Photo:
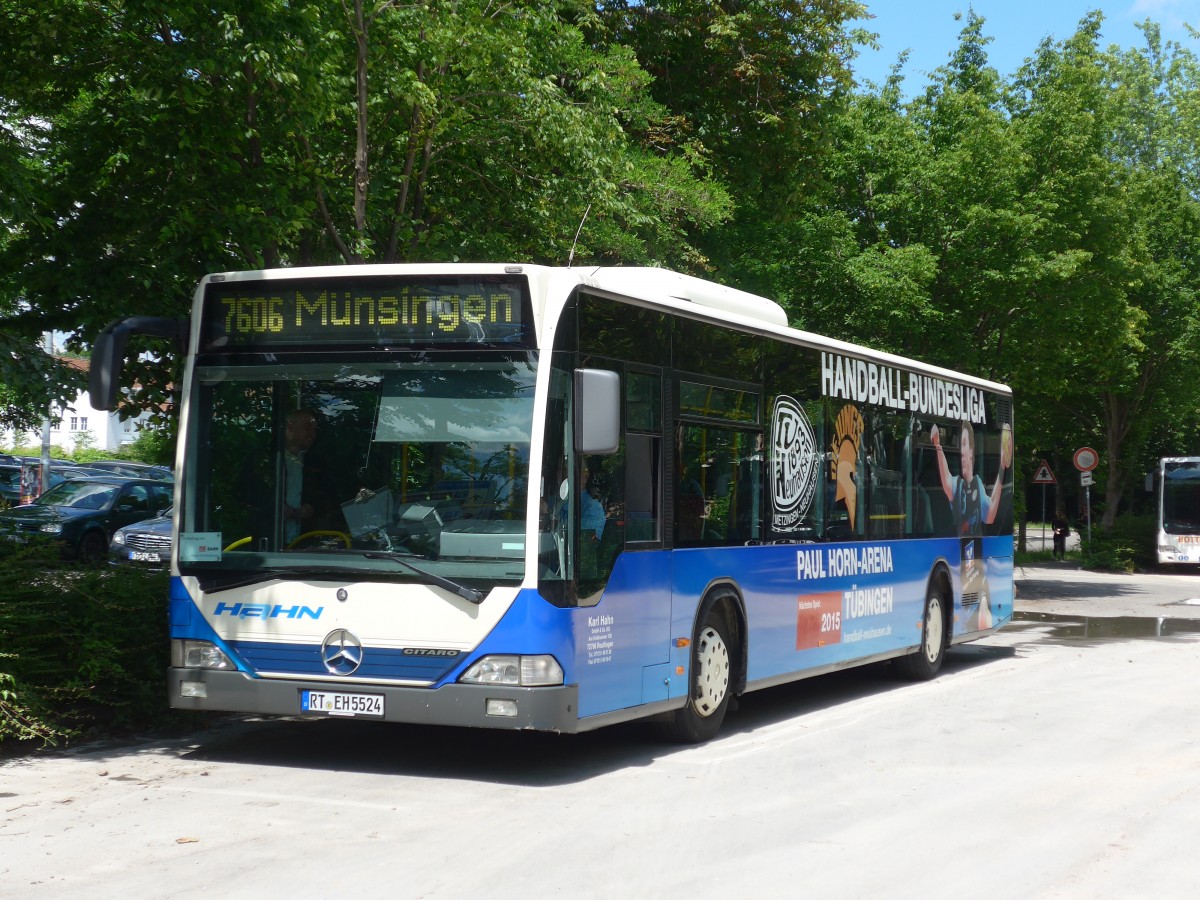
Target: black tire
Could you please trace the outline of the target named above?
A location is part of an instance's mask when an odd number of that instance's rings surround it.
[[[670,721],[664,724],[665,737],[681,743],[702,743],[714,737],[720,729],[731,700],[733,681],[732,651],[730,647],[729,627],[723,616],[711,606],[698,624],[693,640],[689,676],[691,687],[689,699],[685,706],[673,713]]]
[[[920,647],[913,653],[895,660],[895,668],[902,677],[916,681],[929,680],[937,674],[943,663],[948,642],[946,594],[939,579],[933,579],[927,589]]]
[[[102,532],[95,530],[91,530],[84,534],[79,544],[78,557],[81,563],[88,566],[98,566],[106,560],[108,551],[108,542]]]

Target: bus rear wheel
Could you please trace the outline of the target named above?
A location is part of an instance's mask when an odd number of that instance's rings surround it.
[[[947,645],[946,608],[945,594],[939,581],[933,580],[927,589],[922,627],[922,636],[919,648],[913,653],[895,660],[895,667],[902,677],[915,681],[928,680],[934,677],[940,669],[944,660]]]
[[[719,731],[730,703],[733,671],[727,621],[715,608],[710,608],[698,626],[692,644],[689,699],[684,707],[674,712],[673,717],[664,729],[667,737],[681,743],[701,743],[714,737]]]

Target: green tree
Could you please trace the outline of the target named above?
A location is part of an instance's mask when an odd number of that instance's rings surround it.
[[[1016,78],[1012,99],[1013,120],[1032,161],[1025,200],[1043,221],[1036,238],[1049,267],[1025,297],[1030,314],[1023,319],[1022,346],[1039,365],[1026,371],[1025,384],[1039,402],[1077,424],[1074,428],[1057,426],[1059,433],[1090,435],[1102,453],[1103,527],[1109,528],[1146,466],[1145,451],[1153,422],[1169,422],[1170,410],[1180,408],[1177,389],[1196,382],[1195,355],[1188,339],[1197,329],[1196,209],[1186,168],[1180,166],[1177,148],[1196,137],[1179,133],[1185,120],[1175,110],[1195,103],[1194,59],[1179,47],[1165,48],[1172,61],[1166,62],[1154,28],[1147,29],[1147,48],[1135,52],[1099,49],[1100,15],[1085,17],[1075,35],[1060,44],[1045,43]],[[1195,407],[1196,391],[1188,387],[1189,402]]]
[[[743,259],[788,306],[795,321],[816,330],[1004,381],[1012,376],[1018,355],[1008,336],[1014,301],[1025,289],[1038,262],[1026,237],[1035,222],[1021,206],[1022,174],[1028,163],[1003,111],[999,76],[986,62],[983,19],[969,15],[958,48],[919,98],[902,103],[899,74],[853,97],[831,122],[834,149],[822,158],[820,188],[785,222],[762,225],[745,246]]]
[[[785,274],[795,270],[793,251],[806,235],[843,234],[838,216],[827,217],[813,204],[822,191],[823,161],[834,145],[833,125],[854,84],[850,64],[858,46],[872,37],[850,23],[866,15],[866,4],[850,0],[815,3],[786,0],[604,0],[598,4],[604,39],[633,49],[641,66],[653,76],[652,96],[670,112],[671,133],[698,142],[719,179],[728,186],[736,205],[731,220],[718,229],[691,232],[703,253],[704,275],[786,300],[794,291]],[[809,260],[833,285],[841,265],[828,248],[814,247],[816,254]],[[801,306],[788,305],[793,321],[803,322]]]
[[[741,202],[785,206],[807,182],[807,164],[820,157],[828,143],[826,124],[836,105],[830,102],[852,87],[850,65],[857,43],[870,39],[865,32],[850,29],[847,24],[867,14],[866,5],[855,0],[828,0],[819,4],[788,0],[603,0],[597,5],[613,39],[634,48],[641,65],[654,77],[653,94],[702,142]]]
[[[353,118],[334,130],[335,145],[315,148],[312,160],[333,159],[344,171],[314,173],[319,197],[353,213],[352,225],[322,211],[325,233],[344,260],[511,256],[565,263],[580,223],[587,216],[585,259],[616,255],[628,261],[678,261],[687,256],[685,227],[719,221],[728,206],[722,188],[703,179],[699,156],[673,144],[655,149],[635,136],[656,130],[664,114],[644,96],[649,79],[626,49],[589,45],[580,26],[590,21],[589,6],[581,2],[496,4],[485,0],[401,5],[387,1],[370,7],[358,0],[346,4],[346,28],[354,38],[353,60],[330,59],[337,70],[355,72]],[[347,134],[355,134],[354,157],[344,151]]]
[[[725,188],[709,175],[701,145],[677,139],[648,93],[648,78],[627,49],[588,42],[595,15],[584,1],[495,3],[488,0],[429,0],[417,3],[219,0],[205,5],[53,0],[36,8],[0,0],[9,31],[6,65],[0,68],[3,124],[23,128],[27,203],[0,252],[0,299],[23,298],[24,307],[10,327],[27,346],[42,329],[73,331],[79,347],[117,314],[186,314],[193,284],[204,271],[315,263],[496,258],[565,263],[574,248],[576,259],[693,265],[701,256],[688,237],[721,221],[731,208]],[[131,368],[149,405],[178,374],[155,363]]]
[[[81,386],[81,375],[75,370],[62,364],[43,349],[37,338],[29,338],[18,330],[10,331],[5,317],[0,317],[0,430],[26,431],[40,427],[52,401],[66,397],[74,398]]]

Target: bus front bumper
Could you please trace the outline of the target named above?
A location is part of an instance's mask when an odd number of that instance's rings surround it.
[[[452,684],[436,688],[419,688],[357,683],[347,684],[289,679],[254,678],[240,672],[171,667],[168,679],[170,707],[180,709],[252,713],[266,715],[343,718],[342,714],[305,711],[302,702],[304,691],[382,696],[383,714],[356,714],[354,718],[403,723],[573,733],[579,731],[578,686],[538,687],[518,687],[499,685]]]

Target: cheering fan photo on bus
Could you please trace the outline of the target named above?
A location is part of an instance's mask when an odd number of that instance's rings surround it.
[[[1012,448],[1011,431],[1007,423],[1002,426],[1000,434],[1000,464],[990,493],[985,493],[983,477],[975,471],[976,453],[975,431],[970,422],[963,421],[960,429],[958,442],[961,475],[951,475],[938,425],[932,425],[930,439],[937,455],[939,477],[943,492],[951,504],[962,546],[961,566],[964,605],[978,604],[979,628],[989,627],[991,622],[986,576],[982,562],[982,539],[985,525],[990,526],[995,522],[1000,511],[1006,473],[1012,465]]]
[[[962,533],[982,534],[981,524],[993,524],[999,512],[1005,472],[1011,466],[1012,458],[1011,433],[1007,425],[1003,426],[1001,437],[1001,465],[990,494],[984,495],[982,478],[975,472],[975,441],[974,430],[970,422],[964,422],[960,432],[961,476],[951,475],[942,445],[938,425],[931,426],[931,442],[937,451],[941,484],[959,519]]]

